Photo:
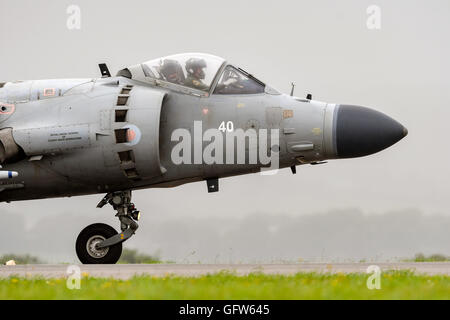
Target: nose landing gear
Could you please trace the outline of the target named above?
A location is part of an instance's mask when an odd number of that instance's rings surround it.
[[[116,216],[120,220],[121,230],[119,234],[115,229],[108,225],[99,223],[90,225],[81,231],[76,241],[76,252],[79,259],[83,264],[115,264],[120,258],[122,251],[122,243],[134,235],[138,227],[137,221],[139,220],[140,213],[131,202],[131,190],[108,193],[99,203],[96,207],[101,208],[108,203],[117,211]]]

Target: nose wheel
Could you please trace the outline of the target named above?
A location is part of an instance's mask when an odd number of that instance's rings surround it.
[[[108,225],[100,223],[92,224],[83,229],[77,238],[76,243],[76,252],[79,259],[83,264],[115,264],[119,260],[122,253],[122,243],[118,243],[104,248],[100,248],[97,246],[105,240],[118,234],[118,232],[112,227]]]
[[[116,216],[120,221],[121,232],[119,233],[109,225],[98,223],[90,225],[81,231],[76,241],[76,252],[79,259],[83,264],[115,264],[120,258],[122,251],[122,243],[133,236],[138,227],[137,220],[139,219],[140,213],[131,202],[131,190],[108,193],[100,202],[96,207],[101,208],[106,204],[109,204],[117,211]]]

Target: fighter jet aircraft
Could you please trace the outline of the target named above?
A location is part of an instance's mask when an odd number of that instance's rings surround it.
[[[81,263],[116,263],[121,255],[123,242],[136,233],[140,213],[131,201],[132,190],[151,188],[174,187],[186,183],[205,180],[208,192],[218,192],[220,178],[258,172],[269,174],[283,168],[289,168],[296,174],[296,165],[321,164],[327,160],[360,157],[375,153],[392,145],[407,135],[407,128],[382,113],[365,107],[314,101],[310,95],[301,98],[281,93],[242,69],[216,56],[198,53],[186,53],[160,58],[125,68],[112,77],[106,65],[99,65],[103,77],[96,79],[77,79],[0,82],[0,183],[0,201],[4,202],[95,194],[106,194],[97,207],[111,204],[120,222],[120,232],[105,224],[93,224],[82,230],[76,241],[76,251]]]

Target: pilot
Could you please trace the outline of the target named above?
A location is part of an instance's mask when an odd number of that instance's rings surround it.
[[[174,60],[169,59],[165,59],[163,63],[160,68],[160,72],[167,81],[172,83],[179,84],[183,84],[184,82],[184,75],[182,71],[182,68],[178,62]]]
[[[208,86],[201,80],[205,80],[205,73],[203,69],[206,68],[206,63],[204,59],[196,58],[191,58],[186,61],[186,65],[187,77],[184,83],[185,85],[196,89],[203,90],[209,89]]]

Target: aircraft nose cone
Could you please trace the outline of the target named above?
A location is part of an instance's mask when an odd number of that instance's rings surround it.
[[[336,148],[338,158],[349,158],[365,156],[378,152],[389,147],[405,137],[408,133],[407,129],[402,125],[388,116],[380,112],[364,107],[348,105],[340,105],[337,113],[336,124]]]

